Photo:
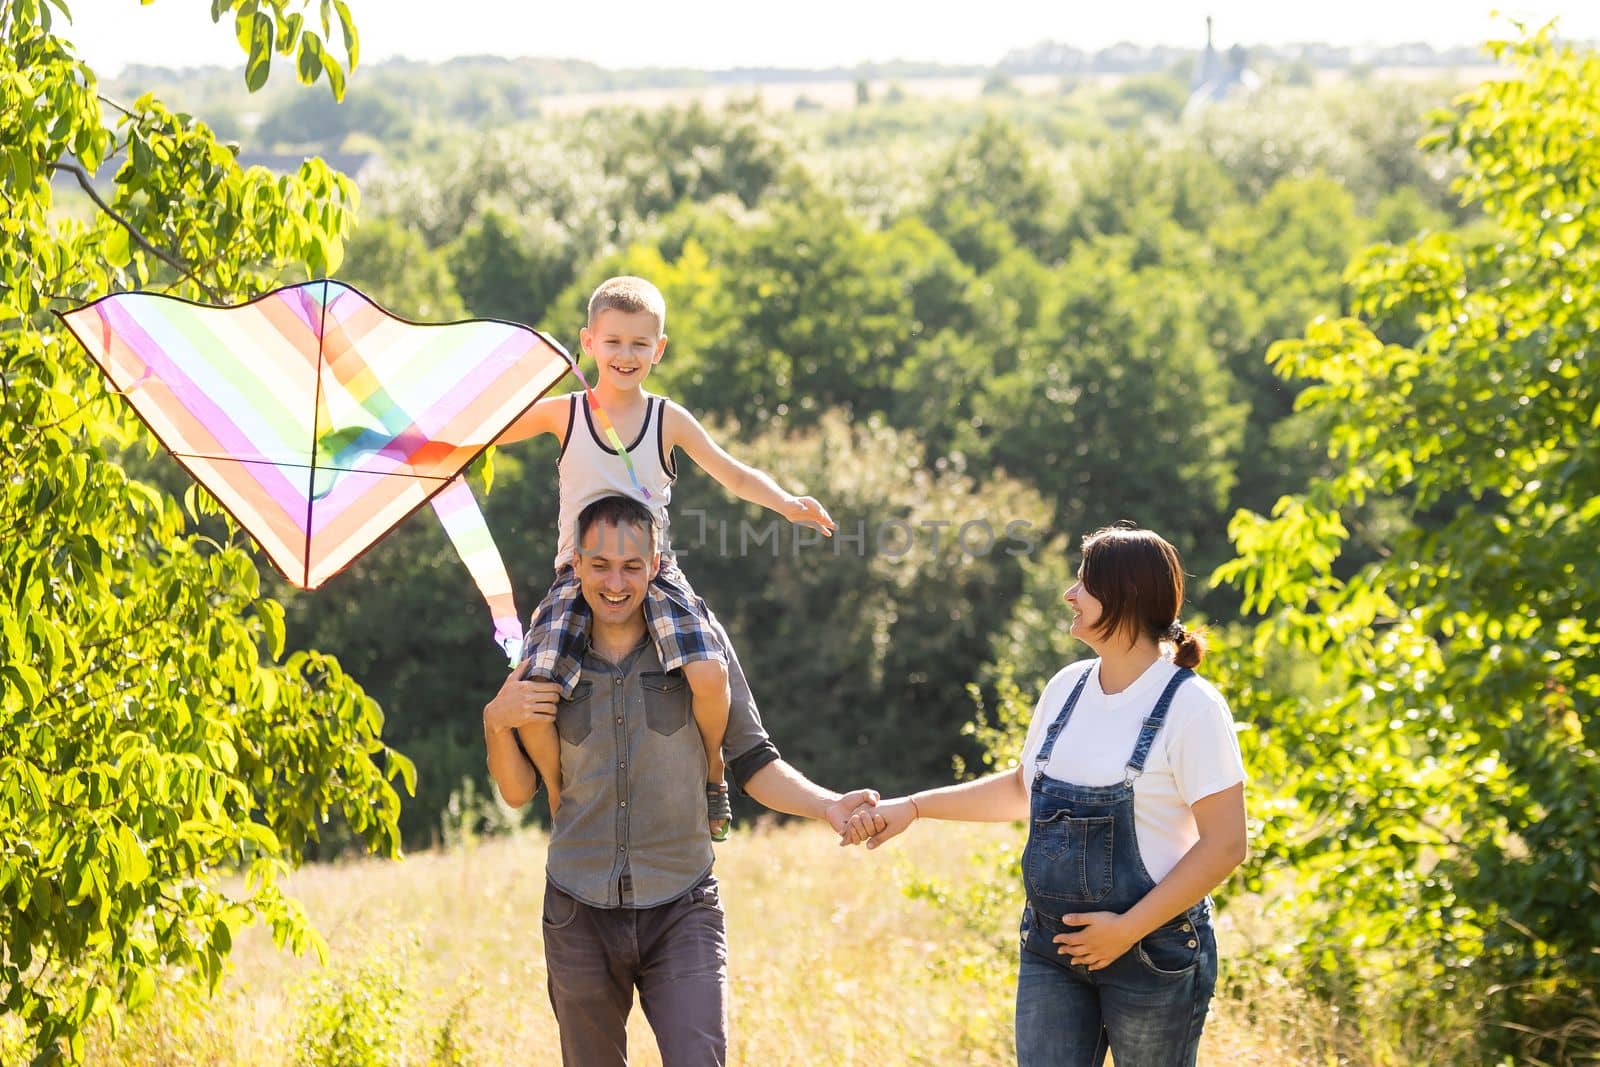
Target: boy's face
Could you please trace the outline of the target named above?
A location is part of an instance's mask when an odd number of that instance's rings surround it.
[[[627,312],[616,309],[605,309],[581,332],[580,337],[584,350],[598,362],[600,380],[615,389],[638,388],[663,354],[668,339],[661,334],[656,317],[647,311]]]

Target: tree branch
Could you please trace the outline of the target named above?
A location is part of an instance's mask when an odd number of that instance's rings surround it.
[[[192,281],[214,302],[221,302],[220,295],[193,273],[184,263],[153,245],[130,223],[111,208],[94,187],[86,170],[78,163],[55,162],[49,165],[51,170],[65,172],[75,176],[80,186],[98,207],[103,212],[127,231],[132,239],[144,250],[167,264]]]
[[[129,118],[138,118],[134,111],[101,93],[96,93],[98,101],[118,111]]]

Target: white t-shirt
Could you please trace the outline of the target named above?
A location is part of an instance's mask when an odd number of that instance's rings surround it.
[[[1165,721],[1155,739],[1141,775],[1135,781],[1135,829],[1142,859],[1150,877],[1159,883],[1200,838],[1190,807],[1195,801],[1246,780],[1231,713],[1223,696],[1208,682],[1196,675],[1183,683],[1175,693]],[[1075,785],[1100,786],[1122,783],[1144,721],[1178,668],[1168,659],[1159,659],[1131,685],[1115,695],[1105,695],[1100,683],[1098,658],[1067,665],[1048,682],[1036,706],[1022,757],[1024,780],[1031,783],[1044,737],[1085,669],[1091,672],[1069,722],[1059,735],[1044,771],[1049,777]]]

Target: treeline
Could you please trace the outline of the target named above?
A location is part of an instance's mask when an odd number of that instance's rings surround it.
[[[1209,590],[1205,577],[1232,554],[1224,530],[1237,507],[1265,508],[1326,463],[1318,427],[1293,414],[1295,388],[1269,372],[1267,346],[1340,307],[1342,267],[1364,243],[1457,224],[1443,180],[1413,149],[1423,95],[1397,106],[1394,88],[1314,93],[1286,90],[1209,112],[1192,125],[1148,123],[1140,133],[1067,140],[1039,112],[970,108],[954,129],[946,112],[918,142],[919,107],[880,105],[821,129],[753,108],[606,112],[445,139],[364,191],[364,216],[338,273],[405,317],[493,316],[536,324],[575,345],[590,288],[610,273],[643,273],[668,295],[670,346],[651,383],[711,421],[731,450],[827,503],[849,537],[811,545],[689,472],[675,494],[676,536],[692,578],[731,630],[779,748],[822,781],[894,788],[951,773],[953,756],[972,764],[981,751],[963,731],[1001,660],[1029,685],[1071,655],[1058,604],[1078,534],[1123,517],[1166,531],[1186,554],[1200,609],[1224,622],[1236,613],[1234,594]],[[479,709],[502,677],[471,584],[433,523],[415,520],[317,594],[286,595],[291,644],[333,652],[385,707],[385,738],[418,762],[418,790],[402,821],[413,844],[434,840],[466,778],[485,796]],[[555,446],[544,442],[499,452],[486,509],[527,611],[544,592],[555,542]]]

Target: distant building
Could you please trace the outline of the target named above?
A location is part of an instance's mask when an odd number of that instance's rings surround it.
[[[1263,84],[1260,76],[1246,66],[1247,52],[1241,45],[1232,46],[1225,59],[1215,49],[1213,41],[1213,20],[1209,15],[1206,19],[1206,45],[1192,82],[1190,95],[1184,109],[1185,118],[1196,114],[1214,103],[1251,94]]]

